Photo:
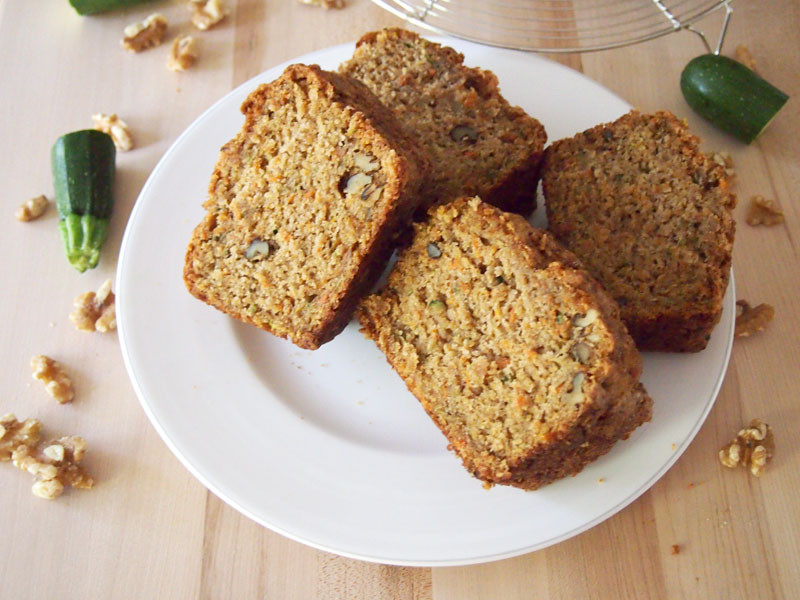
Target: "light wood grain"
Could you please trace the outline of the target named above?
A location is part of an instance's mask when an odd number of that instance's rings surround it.
[[[800,169],[800,1],[736,2],[725,51],[742,42],[751,48],[762,74],[793,97],[766,133],[748,147],[712,129],[684,105],[677,83],[682,65],[703,50],[697,37],[684,32],[634,47],[555,59],[582,71],[643,110],[667,108],[686,118],[708,147],[729,150],[736,163],[740,201],[734,263],[738,297],[775,305],[777,320],[766,332],[735,342],[730,368],[709,419],[682,458],[651,490],[619,514],[578,537],[533,554],[489,564],[454,568],[420,569],[374,565],[331,555],[291,541],[246,519],[204,489],[172,455],[146,419],[126,376],[116,335],[79,333],[68,320],[72,298],[112,277],[126,220],[149,173],[170,144],[200,113],[236,85],[274,65],[314,50],[357,39],[363,32],[399,22],[367,0],[351,0],[344,11],[325,11],[289,0],[239,0],[222,26],[197,35],[201,55],[196,67],[180,75],[165,69],[166,46],[133,56],[118,46],[122,27],[158,9],[168,16],[173,33],[193,31],[183,3],[160,1],[99,17],[78,18],[64,0],[0,1],[0,147],[4,219],[0,219],[3,300],[0,304],[1,411],[41,418],[49,435],[82,434],[91,445],[87,464],[99,483],[92,492],[72,491],[51,504],[30,495],[31,478],[7,465],[0,465],[0,598],[215,598],[347,599],[698,598],[800,598],[800,488],[799,321]],[[20,202],[42,192],[52,197],[48,150],[60,133],[89,126],[91,113],[118,112],[132,127],[138,148],[119,157],[114,220],[100,267],[82,276],[67,266],[57,234],[54,207],[39,221],[21,225],[11,215]],[[719,466],[715,451],[755,415],[774,425],[778,448],[773,466],[761,480]],[[40,352],[62,360],[74,378],[78,397],[71,406],[58,406],[29,375],[28,360]],[[775,198],[784,208],[787,224],[773,228],[750,228],[743,219],[748,198],[756,193]],[[718,13],[699,24],[713,39],[722,21]],[[147,290],[148,300],[158,303],[158,290]]]

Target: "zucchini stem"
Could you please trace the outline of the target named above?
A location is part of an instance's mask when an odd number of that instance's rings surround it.
[[[95,217],[89,214],[80,215],[70,214],[59,222],[59,229],[64,242],[67,256],[69,263],[81,273],[90,268],[94,268],[98,264],[101,246],[107,237],[109,219]]]

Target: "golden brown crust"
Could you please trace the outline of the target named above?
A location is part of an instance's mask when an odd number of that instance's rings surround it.
[[[372,338],[442,432],[469,472],[486,481],[531,489],[577,471],[649,418],[651,402],[637,380],[641,372],[641,358],[618,317],[618,307],[569,252],[560,247],[547,233],[533,228],[522,217],[505,213],[476,199],[463,198],[431,211],[430,220],[417,226],[413,244],[402,251],[384,289],[362,301],[356,313],[366,337]]]
[[[402,231],[417,205],[427,163],[394,117],[362,84],[312,66],[292,65],[274,82],[258,87],[241,106],[246,119],[241,132],[223,147],[209,185],[206,217],[195,229],[187,250],[183,278],[189,291],[198,298],[232,316],[290,340],[304,348],[313,349],[333,338],[348,322],[359,298],[376,281],[393,247],[398,230]]]
[[[543,126],[520,108],[511,106],[500,94],[496,76],[490,71],[464,66],[463,55],[453,49],[424,39],[411,31],[390,28],[364,35],[358,42],[353,58],[340,67],[340,71],[362,81],[388,106],[393,110],[426,152],[432,157],[433,168],[419,216],[423,218],[428,207],[463,196],[479,195],[486,201],[503,209],[524,214],[532,212],[536,204],[536,190],[546,136]]]
[[[562,438],[544,447],[515,470],[508,484],[522,489],[533,490],[563,477],[576,475],[588,464],[611,450],[617,441],[627,439],[634,430],[642,424],[650,421],[652,416],[652,401],[641,384],[637,384],[634,388],[628,391],[622,404],[633,407],[626,412],[614,412],[601,415],[594,415],[579,426],[573,428]]]
[[[622,318],[641,350],[658,350],[692,352],[703,349],[721,315],[722,303],[729,277],[735,226],[731,213],[737,199],[730,192],[726,168],[699,151],[699,140],[690,133],[685,123],[666,111],[648,115],[632,111],[613,123],[603,124],[551,145],[546,152],[542,176],[550,231],[576,254],[621,306]]]

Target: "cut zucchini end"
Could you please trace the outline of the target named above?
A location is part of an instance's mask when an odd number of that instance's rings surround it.
[[[70,264],[81,273],[91,268],[95,268],[99,261],[101,247],[107,236],[108,230],[108,219],[99,219],[91,215],[69,215],[59,223],[59,228],[65,247],[67,258]]]
[[[790,97],[784,94],[782,100],[780,97],[773,106],[771,111],[771,115],[766,115],[765,119],[758,129],[754,133],[752,136],[742,137],[739,138],[747,144],[749,144],[754,141],[769,126],[786,103]]]
[[[78,271],[82,273],[89,269],[95,268],[99,261],[99,257],[100,253],[96,251],[92,252],[92,251],[85,252],[82,250],[71,253],[67,253],[67,258],[71,266],[72,266]]]

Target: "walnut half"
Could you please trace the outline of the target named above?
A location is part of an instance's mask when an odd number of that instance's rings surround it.
[[[731,468],[741,466],[749,469],[754,476],[761,476],[774,453],[774,435],[769,425],[758,419],[753,419],[748,427],[742,429],[738,432],[737,437],[719,451],[720,462],[725,466]]]
[[[69,315],[70,320],[74,323],[77,329],[84,331],[93,331],[106,332],[116,328],[115,307],[115,297],[111,289],[111,280],[106,280],[96,292],[87,292],[76,297],[74,301],[75,310]]]

